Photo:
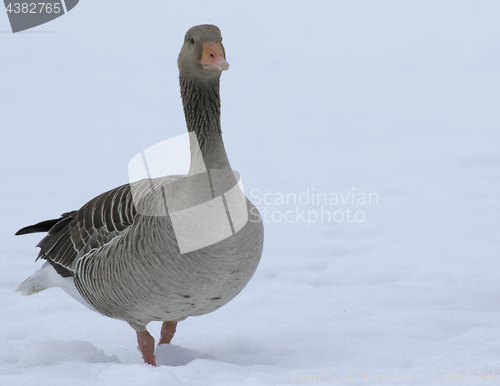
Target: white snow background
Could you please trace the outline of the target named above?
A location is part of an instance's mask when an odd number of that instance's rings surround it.
[[[181,1],[112,1],[82,0],[69,14],[23,33],[11,34],[6,12],[0,11],[1,242],[0,247],[0,385],[282,385],[334,381],[363,384],[419,384],[500,383],[492,378],[480,378],[480,372],[500,372],[500,22],[499,1]],[[17,229],[78,208],[98,194],[127,182],[127,164],[134,155],[153,144],[186,132],[178,85],[177,56],[188,28],[205,22],[220,26],[231,69],[221,75],[222,129],[232,167],[242,174],[247,195],[267,214],[264,255],[254,278],[237,298],[216,312],[181,322],[171,345],[156,349],[158,368],[144,364],[137,348],[135,332],[125,323],[93,313],[56,288],[25,298],[13,290],[43,263],[34,261],[42,234],[14,237]],[[158,340],[160,323],[153,322],[148,328]],[[373,192],[371,204],[356,200]],[[324,211],[337,212],[335,222]],[[329,202],[312,201],[327,195]],[[335,195],[348,201],[333,203]]]

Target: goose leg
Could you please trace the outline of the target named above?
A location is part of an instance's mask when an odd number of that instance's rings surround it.
[[[162,325],[161,330],[161,337],[158,345],[163,344],[169,344],[171,341],[176,331],[177,322],[168,321],[164,321]]]
[[[145,331],[137,331],[137,339],[140,351],[141,351],[145,363],[156,366],[154,351],[154,344],[155,340],[149,333],[146,329]]]

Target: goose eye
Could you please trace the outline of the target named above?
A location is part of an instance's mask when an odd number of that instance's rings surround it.
[[[195,40],[192,36],[190,40],[191,44],[195,44]]]

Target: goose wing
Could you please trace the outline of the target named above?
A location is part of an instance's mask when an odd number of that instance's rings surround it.
[[[75,260],[92,249],[101,247],[133,224],[137,212],[134,206],[130,184],[125,184],[102,194],[91,200],[80,209],[62,214],[60,218],[41,222],[21,229],[15,235],[19,235],[38,232],[49,232],[37,245],[41,250],[36,260],[41,259],[47,260],[61,276],[66,277],[73,276],[72,265]]]

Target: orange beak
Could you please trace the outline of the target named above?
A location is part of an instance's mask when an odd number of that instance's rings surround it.
[[[221,44],[222,43],[203,43],[203,48],[202,57],[200,63],[205,70],[209,70],[213,71],[215,70],[224,71],[229,68],[229,63],[225,59]]]

